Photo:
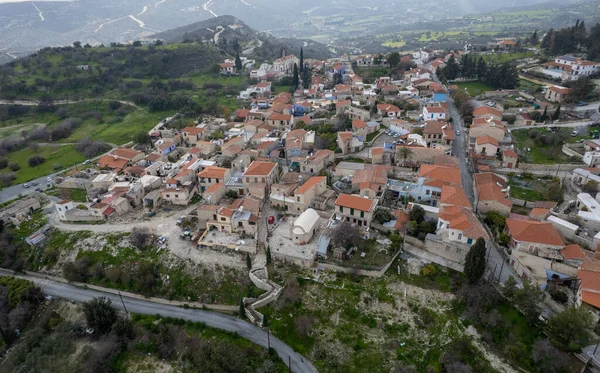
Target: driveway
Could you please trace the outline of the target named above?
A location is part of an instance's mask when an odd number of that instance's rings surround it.
[[[77,288],[71,285],[27,275],[15,275],[15,277],[30,280],[40,287],[45,294],[79,302],[88,301],[95,297],[103,296],[111,299],[113,308],[124,310],[123,304],[128,312],[149,315],[159,315],[197,322],[202,322],[213,328],[237,333],[242,337],[262,347],[267,347],[267,332],[250,323],[228,315],[202,310],[186,309],[139,299],[123,297],[123,301],[116,295],[93,290]],[[282,341],[271,335],[270,337],[271,347],[275,349],[280,357],[286,364],[290,363],[290,367],[292,372],[309,373],[317,372],[314,366]],[[13,276],[12,272],[0,269],[0,275]]]

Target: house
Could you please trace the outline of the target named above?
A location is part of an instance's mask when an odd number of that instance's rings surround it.
[[[439,207],[437,234],[442,236],[443,241],[455,242],[468,245],[472,245],[477,239],[482,238],[489,241],[489,236],[480,222],[471,210],[461,206],[448,205]]]
[[[196,188],[194,188],[192,184],[187,186],[175,187],[168,187],[160,191],[161,199],[166,202],[175,205],[188,205],[190,201],[196,192]]]
[[[475,152],[476,154],[481,155],[487,157],[495,157],[499,148],[498,141],[494,138],[490,136],[482,136],[477,138],[476,137]]]
[[[352,120],[352,133],[357,136],[366,136],[367,134],[367,127],[368,129],[366,122],[360,119],[356,119]]]
[[[545,95],[546,100],[553,102],[557,102],[562,103],[567,96],[571,91],[571,89],[565,87],[552,85],[554,86],[551,86],[546,90]]]
[[[204,193],[207,188],[215,184],[224,183],[231,177],[231,170],[227,168],[223,168],[214,166],[210,166],[203,169],[198,175],[199,185],[199,189],[200,193]]]
[[[351,106],[345,106],[339,111],[342,113],[347,115],[350,120],[353,120],[358,119],[366,122],[370,119],[371,115],[369,111],[367,110]]]
[[[338,197],[335,203],[335,212],[342,219],[360,227],[367,227],[370,225],[377,202],[377,199],[373,199],[354,195],[345,194],[341,193]]]
[[[590,183],[596,185],[600,185],[600,177],[596,171],[596,170],[578,168],[573,171],[572,182],[580,186],[584,186]]]
[[[273,162],[253,161],[243,175],[242,179],[244,184],[260,183],[269,186],[276,182],[279,177],[277,164]]]
[[[304,145],[304,141],[306,137],[308,132],[302,129],[298,129],[289,132],[285,139],[285,149],[287,158],[290,159],[293,157],[302,157],[306,156],[306,150]]]
[[[212,218],[206,221],[206,229],[209,230],[215,229],[221,231],[221,232],[245,234],[253,236],[256,234],[258,219],[258,217],[249,211],[240,210],[236,210],[226,207],[218,207],[218,205],[212,214]]]
[[[313,209],[309,208],[302,213],[294,222],[292,228],[292,241],[297,244],[302,245],[308,243],[313,236],[317,226],[319,220],[319,216],[317,212]]]
[[[203,198],[207,203],[211,204],[215,204],[215,205],[220,203],[221,199],[223,199],[227,191],[226,185],[223,182],[219,183],[213,184],[207,187],[203,191]]]
[[[425,120],[445,120],[446,118],[446,109],[442,107],[438,106],[427,107],[427,106],[423,108],[423,112],[422,112],[424,121]]]
[[[323,150],[318,150],[311,156],[306,157],[305,159],[300,162],[300,168],[301,172],[306,173],[313,175],[315,174],[319,174],[323,171],[334,161],[334,157],[335,153],[331,150],[321,149]]]
[[[235,65],[229,62],[226,62],[219,64],[219,73],[222,75],[232,75],[237,73],[237,68],[236,70]]]
[[[272,126],[276,127],[279,131],[287,131],[291,130],[294,122],[294,117],[289,114],[273,114],[268,118],[267,123]]]
[[[216,144],[212,142],[204,141],[197,141],[195,147],[195,148],[190,149],[189,153],[192,153],[192,150],[197,149],[197,154],[200,154],[206,156],[212,154],[216,151]]]
[[[204,130],[204,128],[194,127],[184,127],[181,133],[183,138],[183,139],[187,144],[192,145],[196,145],[198,141],[203,140],[204,140],[203,134]]]
[[[592,168],[597,167],[600,165],[600,152],[594,151],[587,151],[589,152],[585,152],[583,158],[583,162]]]
[[[237,70],[234,64],[232,63],[227,62],[219,64],[220,70],[220,74],[225,75],[232,75],[237,73]]]
[[[383,162],[384,147],[376,147],[374,148],[369,148],[369,160],[370,158],[372,164],[382,164]]]
[[[106,219],[115,213],[115,209],[111,207],[107,204],[98,202],[99,203],[95,203],[89,207],[90,216],[103,219]]]
[[[512,208],[512,201],[507,198],[507,182],[502,178],[490,172],[480,173],[474,175],[475,183],[475,189],[476,193],[475,198],[475,207],[477,212],[484,214],[491,211],[495,211],[507,217],[510,213]]]
[[[361,195],[362,196],[367,196],[372,198],[379,197],[384,193],[388,180],[387,174],[393,170],[390,166],[382,166],[378,165],[374,166],[370,165],[365,165],[364,169],[355,171],[352,181],[352,191]]]
[[[473,117],[476,118],[483,118],[497,120],[501,121],[503,115],[502,111],[496,109],[488,106],[480,106],[473,109]]]
[[[299,214],[309,208],[312,204],[315,197],[323,195],[326,190],[327,186],[326,182],[327,178],[323,176],[313,176],[307,180],[301,185],[295,188],[294,192],[282,193],[273,192],[271,195],[272,204],[282,206],[288,211],[295,214]]]
[[[499,48],[497,49],[506,50],[510,50],[517,45],[517,42],[514,40],[501,40],[495,45]]]
[[[579,58],[568,55],[556,57],[554,61],[542,64],[542,74],[554,79],[559,79],[563,81],[569,81],[576,80],[583,76],[590,76],[600,70],[600,62],[587,61]]]
[[[385,117],[396,118],[400,118],[401,114],[401,109],[394,105],[390,104],[382,103],[384,104],[378,104],[377,106],[377,110],[379,115]]]
[[[67,220],[66,216],[67,212],[76,208],[76,203],[71,200],[61,200],[55,204],[56,209],[60,220]]]
[[[488,136],[492,137],[498,141],[502,141],[504,138],[506,133],[506,129],[503,123],[499,120],[493,119],[481,118],[474,118],[472,123],[469,129],[469,136],[473,144],[476,138],[483,136]]]
[[[125,169],[130,163],[127,159],[118,158],[117,156],[108,155],[102,156],[98,159],[97,164],[98,169],[108,169],[119,173]]]
[[[450,124],[444,121],[428,120],[425,124],[423,131],[423,137],[426,142],[428,147],[433,147],[432,144],[439,144],[451,146],[454,140],[454,133]]]
[[[341,150],[342,155],[345,155],[357,152],[363,149],[364,143],[357,138],[358,137],[353,136],[352,132],[337,132],[337,142],[338,146]]]
[[[506,232],[511,238],[509,246],[514,250],[527,252],[527,253],[543,257],[552,258],[558,258],[562,249],[565,245],[560,235],[552,224],[553,223],[509,218],[506,221]]]
[[[441,194],[439,202],[439,206],[458,206],[466,208],[470,210],[472,208],[469,200],[462,186],[448,185],[442,185],[441,190]]]
[[[508,149],[503,151],[503,167],[510,168],[516,168],[518,163],[518,155],[515,151],[511,149]]]
[[[535,124],[535,122],[528,113],[520,113],[516,116],[515,125],[518,126],[530,126]]]

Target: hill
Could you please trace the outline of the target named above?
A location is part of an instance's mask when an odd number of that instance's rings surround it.
[[[280,57],[282,49],[289,53],[298,53],[302,46],[306,56],[319,59],[324,59],[332,56],[332,51],[324,44],[310,40],[304,40],[289,38],[282,39],[274,37],[266,33],[258,32],[234,16],[227,15],[213,18],[163,32],[150,36],[151,39],[159,39],[169,43],[179,43],[189,41],[199,41],[216,45],[220,48],[235,55],[234,41],[238,43],[240,54],[256,57],[260,59],[274,59]]]

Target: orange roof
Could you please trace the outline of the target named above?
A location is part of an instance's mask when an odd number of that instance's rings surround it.
[[[539,216],[544,216],[549,213],[550,210],[545,208],[534,208],[530,211],[529,215],[530,217]]]
[[[562,94],[567,94],[571,91],[569,88],[557,86],[552,86],[548,89],[551,91],[556,92]]]
[[[320,177],[316,176],[318,177],[312,177],[310,178],[302,185],[295,191],[295,194],[303,194],[305,193],[313,187],[318,184],[326,180],[326,177]]]
[[[428,179],[440,181],[445,184],[452,184],[461,185],[461,172],[459,168],[425,164],[421,166],[419,172],[419,177],[424,177]]]
[[[288,114],[274,114],[269,117],[269,120],[290,121],[292,118],[292,116]]]
[[[462,188],[458,188],[451,186],[444,185],[442,188],[440,202],[442,204],[453,205],[465,207],[471,209],[471,204],[466,194]]]
[[[508,149],[503,152],[504,156],[505,157],[518,159],[518,155],[514,150]]]
[[[402,110],[395,105],[383,103],[385,104],[378,104],[377,107],[379,111],[386,112],[399,112]]]
[[[426,108],[427,112],[432,113],[444,113],[447,111],[443,108],[438,106],[434,106],[432,107],[428,107]]]
[[[449,222],[449,228],[462,231],[464,236],[475,240],[481,237],[487,240],[489,236],[477,218],[470,209],[458,206],[442,206],[439,211],[439,218]]]
[[[498,142],[495,138],[485,135],[487,136],[481,136],[476,138],[476,143],[477,145],[486,144],[491,144],[496,146],[497,148],[498,144]]]
[[[276,166],[276,164],[272,162],[253,161],[245,172],[244,176],[250,175],[265,176],[269,175]]]
[[[233,216],[234,210],[224,207],[223,207],[219,210],[218,214],[231,218]]]
[[[338,132],[338,137],[342,139],[344,141],[350,141],[352,138],[352,132],[347,131],[345,132]]]
[[[183,133],[187,133],[191,135],[197,135],[204,131],[204,128],[194,127],[185,127],[182,131]]]
[[[564,259],[584,259],[585,257],[582,248],[577,244],[569,244],[571,245],[567,245],[562,249],[561,253]]]
[[[367,125],[363,120],[359,119],[354,119],[352,122],[352,127],[356,129],[365,128]]]
[[[266,149],[270,147],[275,141],[266,141],[264,142],[263,142],[256,147],[256,149]]]
[[[205,193],[212,193],[217,191],[225,186],[225,184],[223,183],[217,183],[208,187],[205,191]]]
[[[582,301],[597,308],[600,308],[600,293],[598,293],[582,290]],[[600,281],[600,275],[598,279],[595,280]]]
[[[547,222],[529,221],[519,220],[508,218],[506,222],[510,235],[514,240],[524,242],[531,242],[548,245],[557,246],[564,246],[563,241],[558,233],[552,224]]]
[[[484,116],[488,115],[492,115],[500,117],[502,117],[502,112],[494,108],[487,106],[480,106],[473,109],[473,116],[476,117]]]
[[[505,130],[505,127],[502,121],[496,119],[492,120],[487,120],[489,119],[481,117],[479,118],[474,118],[472,123],[470,127],[471,129],[483,126],[496,127],[500,129]]]
[[[355,195],[340,194],[337,199],[335,205],[344,207],[351,208],[361,211],[368,212],[375,206],[376,200]]]
[[[118,156],[120,158],[122,158],[130,160],[140,154],[140,152],[131,149],[125,148],[117,148],[112,151],[111,154]]]
[[[223,168],[215,166],[211,166],[207,167],[199,173],[198,172],[198,177],[203,178],[224,178],[225,174],[228,170],[227,168]]]
[[[107,156],[103,156],[98,160],[98,164],[100,168],[106,168],[119,171],[123,169],[127,164],[129,161],[126,159],[118,158],[114,159],[116,158],[114,156],[106,155]]]
[[[72,201],[68,199],[63,199],[65,200],[62,200],[56,203],[60,205],[66,204],[70,202],[72,202]]]
[[[480,201],[496,201],[509,207],[512,207],[512,202],[506,198],[505,194],[501,190],[506,187],[506,181],[500,177],[490,172],[485,173],[479,173],[474,175],[478,199]]]
[[[345,100],[341,101],[338,101],[336,104],[336,108],[339,108],[343,106],[349,106],[351,105],[351,101],[349,100]]]
[[[385,150],[381,147],[374,147],[376,148],[371,148],[371,154],[374,155],[382,155],[384,151]]]

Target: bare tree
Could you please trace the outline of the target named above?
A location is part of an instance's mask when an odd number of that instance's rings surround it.
[[[287,303],[288,302],[293,303],[297,302],[301,300],[300,292],[300,288],[297,280],[295,277],[291,277],[288,281],[283,291],[282,300]]]
[[[129,236],[129,241],[131,245],[139,249],[144,249],[152,243],[152,233],[148,228],[144,227],[136,227],[132,229],[132,230]]]
[[[332,240],[335,245],[341,247],[346,247],[357,246],[360,242],[360,237],[359,230],[348,222],[344,221],[336,228],[333,234]]]
[[[568,368],[569,356],[552,346],[548,339],[538,339],[533,346],[531,355],[532,359],[540,369],[540,371],[550,373],[561,372]]]
[[[312,327],[313,321],[311,317],[305,315],[301,315],[296,319],[295,324],[297,333],[302,336],[305,337],[312,331]]]

